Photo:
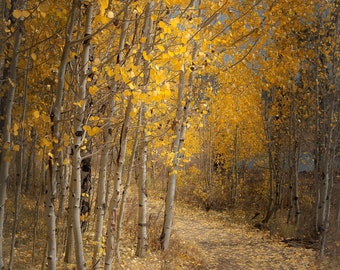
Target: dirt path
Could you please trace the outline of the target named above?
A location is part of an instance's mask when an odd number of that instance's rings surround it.
[[[315,255],[314,251],[301,248],[295,248],[289,247],[277,239],[270,239],[268,233],[241,225],[234,224],[230,222],[224,222],[213,220],[206,216],[202,216],[202,213],[197,213],[177,211],[174,226],[174,234],[189,247],[194,246],[205,260],[209,270],[217,269],[240,270],[263,269],[267,270],[276,269],[285,269],[289,270],[298,269],[308,269],[310,270],[317,269],[314,262]]]

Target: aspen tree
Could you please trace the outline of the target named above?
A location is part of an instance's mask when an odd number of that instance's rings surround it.
[[[174,211],[174,203],[176,184],[177,176],[177,172],[179,168],[179,156],[181,135],[181,131],[184,124],[183,118],[184,114],[184,109],[182,103],[184,100],[185,76],[185,71],[181,69],[180,74],[178,89],[177,103],[176,112],[176,116],[174,120],[174,130],[173,130],[175,138],[172,145],[172,152],[174,155],[172,162],[172,167],[170,168],[168,173],[169,175],[167,187],[166,202],[164,216],[164,220],[161,237],[160,238],[162,251],[168,249],[170,241]]]
[[[324,3],[324,13],[321,13],[322,26],[321,39],[322,49],[317,56],[319,72],[316,78],[316,83],[320,83],[321,87],[320,92],[320,101],[321,118],[320,120],[322,136],[321,145],[321,172],[320,199],[321,206],[320,221],[320,255],[323,256],[326,248],[326,241],[330,228],[330,216],[332,209],[332,202],[334,190],[334,183],[336,175],[335,170],[335,164],[339,143],[339,134],[340,126],[338,118],[338,114],[340,106],[339,98],[340,94],[338,73],[339,67],[339,56],[337,53],[339,49],[339,31],[340,33],[339,1]],[[327,39],[329,42],[322,41]]]
[[[106,208],[106,183],[107,175],[108,159],[108,155],[110,150],[110,146],[112,139],[112,133],[113,125],[109,123],[109,126],[105,129],[104,134],[104,146],[102,150],[100,164],[101,169],[99,175],[96,205],[97,214],[96,219],[95,239],[94,240],[96,244],[93,253],[92,264],[95,269],[100,268],[102,260],[100,254],[101,246],[103,245],[102,241],[103,235],[103,226]],[[125,5],[124,10],[123,21],[121,30],[120,35],[116,65],[120,66],[123,59],[123,52],[126,40],[127,31],[129,24],[129,5]],[[108,116],[110,120],[114,115],[116,111],[115,106],[116,102],[113,98],[109,105],[109,114]],[[116,92],[117,88],[117,82],[113,82],[113,92]]]
[[[118,260],[120,260],[120,249],[121,237],[123,226],[123,220],[125,207],[127,199],[128,191],[131,183],[133,171],[133,166],[134,168],[135,162],[136,154],[139,141],[139,136],[141,124],[142,111],[140,109],[139,113],[137,127],[133,141],[134,141],[132,149],[132,153],[130,158],[127,176],[126,182],[123,189],[122,194],[121,204],[119,209],[117,225],[117,230],[116,241],[115,252],[117,256]]]
[[[128,134],[130,119],[130,114],[133,108],[132,99],[131,95],[128,100],[127,106],[125,110],[125,115],[121,130],[120,139],[119,150],[117,158],[117,166],[115,174],[115,178],[113,190],[114,190],[108,208],[107,238],[105,252],[106,250],[104,269],[108,270],[112,268],[112,262],[114,255],[114,248],[115,242],[117,211],[118,207],[121,197],[121,188],[123,169],[125,161]]]
[[[92,265],[92,269],[97,269],[101,267],[101,262],[102,258],[101,251],[103,243],[103,230],[104,220],[106,208],[106,202],[105,198],[106,190],[107,175],[108,163],[111,142],[112,140],[112,133],[113,125],[109,124],[107,128],[104,129],[104,145],[101,151],[100,162],[100,167],[98,183],[97,190],[97,195],[95,207],[96,216],[95,227],[95,235],[94,239],[95,245],[93,250]],[[115,112],[115,101],[113,98],[109,105],[109,110],[108,117],[110,118],[114,116]]]
[[[5,94],[6,96],[6,104],[4,110],[4,121],[2,129],[2,139],[0,167],[0,269],[5,269],[3,254],[3,240],[4,218],[5,205],[7,194],[7,186],[9,178],[9,171],[11,159],[12,141],[11,137],[12,119],[12,113],[16,89],[18,84],[17,77],[17,68],[19,57],[19,51],[21,44],[21,40],[24,32],[24,16],[17,17],[14,15],[16,24],[15,31],[13,37],[13,45],[12,56],[9,68],[9,74],[6,80],[5,86],[7,89]],[[14,10],[24,10],[27,2],[23,0],[17,0],[12,2]]]
[[[104,269],[108,270],[112,268],[112,264],[114,256],[115,245],[115,241],[117,225],[117,212],[118,208],[121,198],[121,186],[122,182],[123,170],[125,163],[125,159],[126,155],[128,134],[130,122],[130,115],[133,109],[133,105],[132,100],[133,97],[131,93],[127,98],[127,104],[125,109],[124,118],[121,129],[120,135],[120,139],[118,148],[117,161],[117,166],[115,169],[115,176],[113,189],[113,193],[108,206],[108,211],[106,240],[105,251]],[[124,11],[125,17],[126,19],[128,15],[130,1],[125,6]],[[120,42],[122,45],[125,38],[126,31],[121,32],[122,38],[121,36]],[[122,30],[125,30],[128,25],[127,19],[125,23]],[[120,57],[118,57],[118,64],[120,64]]]
[[[76,102],[77,104],[74,116],[74,138],[72,152],[72,168],[73,166],[72,175],[72,183],[71,188],[72,198],[71,211],[73,223],[73,228],[75,244],[76,263],[78,269],[86,269],[86,264],[84,256],[82,234],[80,216],[81,186],[81,165],[82,161],[81,152],[81,147],[83,143],[84,135],[83,124],[86,105],[87,83],[89,68],[88,70],[90,51],[90,39],[85,39],[83,43],[83,50],[81,58],[80,81],[79,89],[76,95]],[[84,36],[85,38],[91,35],[92,31],[93,3],[89,3],[85,7],[85,27]]]
[[[57,170],[59,151],[58,152],[59,145],[57,142],[60,137],[59,125],[61,118],[61,110],[63,101],[65,77],[69,53],[70,53],[72,37],[75,26],[80,5],[80,0],[74,0],[72,3],[72,7],[69,16],[69,23],[67,27],[63,49],[59,66],[56,90],[55,91],[55,100],[50,117],[51,117],[52,127],[52,135],[55,140],[53,140],[53,151],[50,155],[49,168],[49,178],[46,185],[45,206],[45,211],[47,227],[47,250],[48,268],[49,270],[56,269],[57,254],[56,249],[57,249],[56,238],[56,220],[54,202],[56,196]]]
[[[147,126],[146,127],[147,120],[145,115],[148,108],[144,101],[142,103],[140,108],[141,120],[141,125],[142,131],[140,143],[140,169],[138,183],[138,200],[139,204],[138,211],[138,219],[137,240],[137,244],[136,255],[140,257],[144,257],[146,252],[147,244],[147,229],[146,218],[147,210],[146,206],[147,202],[146,190],[147,172],[147,155],[148,149]],[[145,8],[145,20],[142,34],[146,39],[146,47],[142,46],[140,52],[146,52],[148,55],[151,52],[153,44],[153,22],[151,18],[152,13],[154,8],[154,1],[150,1]],[[147,85],[149,84],[150,76],[150,63],[144,58],[144,80],[143,84],[145,88],[144,93],[147,93]]]
[[[19,221],[21,193],[22,193],[22,188],[24,177],[24,157],[26,148],[24,144],[25,138],[25,127],[24,125],[20,128],[19,137],[16,145],[20,147],[19,151],[16,152],[16,186],[15,209],[15,216],[12,231],[11,248],[9,265],[9,269],[13,269],[14,257],[14,252],[15,248],[16,236],[18,228]],[[22,123],[25,123],[26,119],[27,111],[28,87],[27,83],[30,61],[31,58],[29,54],[26,66],[24,80],[24,94],[22,98],[23,110],[21,118]]]

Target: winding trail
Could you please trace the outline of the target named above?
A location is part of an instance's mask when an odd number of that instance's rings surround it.
[[[197,212],[178,210],[176,213],[174,224],[174,234],[186,245],[195,247],[209,267],[205,269],[213,270],[214,269],[219,270],[223,269],[234,270],[256,270],[262,269],[266,270],[277,269],[283,270],[308,269],[310,270],[317,269],[315,265],[315,251],[309,249],[289,247],[278,239],[271,239],[267,233],[244,225],[235,224],[230,221],[223,222],[212,218],[207,214],[202,211]]]

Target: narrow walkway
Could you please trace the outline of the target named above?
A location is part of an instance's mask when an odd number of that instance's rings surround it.
[[[312,270],[317,269],[314,262],[315,252],[304,248],[297,248],[289,247],[278,240],[270,239],[268,233],[260,231],[241,225],[231,223],[225,224],[219,221],[211,221],[209,217],[199,212],[194,213],[190,212],[177,211],[174,224],[174,232],[177,237],[191,246],[195,246],[202,255],[209,266],[208,270],[219,270],[223,269],[234,270],[273,270],[277,269],[288,270],[294,270],[307,269]]]

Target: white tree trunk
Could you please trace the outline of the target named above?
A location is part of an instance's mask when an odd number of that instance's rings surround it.
[[[104,219],[107,201],[106,200],[106,184],[108,161],[108,156],[110,149],[110,145],[112,138],[112,124],[104,131],[104,146],[102,151],[101,162],[100,160],[101,168],[99,178],[96,204],[96,208],[97,213],[96,220],[95,245],[92,261],[92,268],[97,269],[101,267],[101,256],[100,252],[103,241],[103,229]],[[125,44],[126,35],[129,22],[128,18],[129,14],[129,5],[126,5],[124,9],[124,16],[120,38],[117,60],[117,66],[121,63],[122,59],[122,55]],[[115,108],[114,110],[115,102],[113,98],[109,110],[109,118],[114,117]],[[117,85],[114,85],[115,90]]]
[[[59,151],[58,152],[59,144],[53,140],[53,150],[51,159],[49,162],[49,178],[46,185],[45,204],[45,210],[47,229],[47,250],[48,268],[49,270],[56,269],[57,256],[56,231],[56,219],[54,201],[56,196],[57,170]],[[52,129],[52,136],[59,141],[60,134],[59,133],[59,123],[61,119],[61,110],[63,99],[65,76],[69,53],[71,48],[70,45],[76,21],[77,12],[80,6],[80,0],[73,0],[69,18],[69,22],[62,54],[58,71],[58,80],[55,95],[56,97],[53,109],[51,113]]]
[[[128,191],[131,181],[132,177],[132,173],[138,145],[138,139],[140,130],[141,122],[141,117],[142,111],[140,110],[139,114],[139,118],[137,126],[136,135],[135,133],[134,143],[130,160],[128,171],[127,179],[122,194],[122,198],[120,207],[118,215],[116,243],[115,250],[118,260],[120,259],[120,249],[121,235],[123,220],[125,207]]]
[[[71,190],[73,197],[72,214],[74,238],[75,242],[75,249],[77,269],[86,269],[86,264],[84,256],[81,225],[80,214],[81,188],[81,164],[82,160],[81,153],[81,145],[82,147],[84,133],[83,128],[84,116],[86,104],[88,69],[88,65],[90,53],[90,40],[88,39],[83,42],[83,52],[81,60],[81,71],[79,92],[77,94],[77,103],[81,102],[81,105],[76,107],[74,118],[74,130],[75,132],[74,137],[73,156],[72,165],[73,169],[72,172],[73,190]],[[90,2],[86,9],[85,31],[84,36],[86,37],[91,35],[92,31],[92,26],[91,28],[93,13],[93,6]]]
[[[163,228],[162,233],[160,238],[162,251],[168,249],[169,245],[172,227],[174,202],[176,185],[177,175],[177,171],[179,167],[179,156],[181,137],[181,131],[183,124],[184,109],[182,103],[184,99],[185,74],[183,70],[180,73],[177,102],[177,107],[176,116],[174,120],[174,134],[175,138],[172,146],[172,152],[174,153],[174,157],[172,161],[172,166],[169,170],[169,177],[167,187],[166,201],[165,208]]]
[[[95,244],[93,252],[92,265],[92,269],[99,269],[101,266],[101,260],[102,256],[101,252],[101,248],[103,244],[103,228],[105,213],[107,207],[106,196],[105,197],[106,191],[107,174],[108,162],[108,158],[110,150],[110,144],[112,140],[112,123],[104,131],[104,145],[102,151],[101,151],[99,176],[97,190],[97,194],[95,210],[96,214],[95,236],[94,240]],[[115,102],[113,97],[109,109],[108,118],[114,117],[115,109]]]
[[[117,210],[121,197],[121,188],[123,169],[125,161],[126,152],[127,144],[128,132],[130,120],[130,114],[132,110],[133,106],[132,101],[132,96],[130,96],[128,102],[125,112],[125,116],[121,131],[120,140],[119,153],[118,151],[117,164],[116,175],[113,189],[113,193],[110,202],[108,210],[107,237],[105,251],[106,251],[104,269],[107,270],[112,270],[112,263],[114,255],[114,251],[116,228]]]

